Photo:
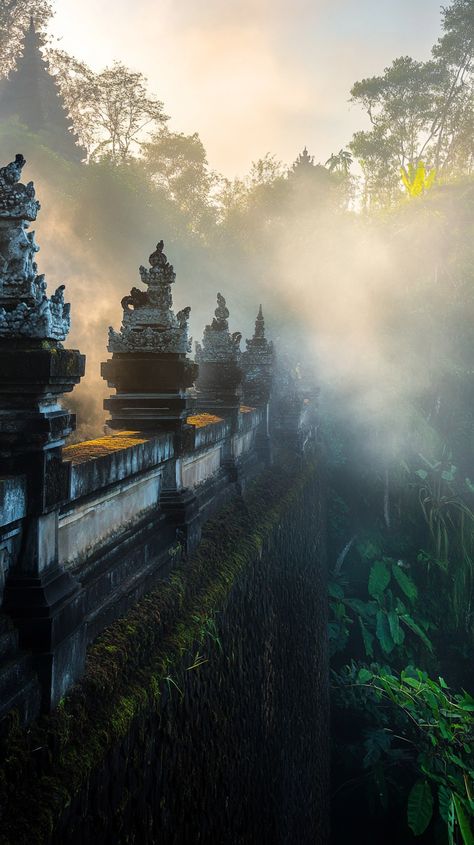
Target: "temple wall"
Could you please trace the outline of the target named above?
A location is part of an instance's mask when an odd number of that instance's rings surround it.
[[[66,567],[74,567],[83,562],[105,545],[111,543],[123,532],[131,529],[158,507],[161,487],[162,470],[158,467],[147,472],[118,483],[98,496],[88,498],[86,502],[75,503],[61,514],[59,521],[59,557]]]
[[[130,843],[174,845],[192,845],[196,842],[281,845],[328,843],[328,676],[326,642],[325,545],[324,489],[318,463],[308,455],[303,469],[298,469],[294,460],[267,471],[245,489],[245,500],[237,496],[204,525],[201,546],[186,560],[176,562],[171,580],[165,576],[145,598],[107,629],[89,651],[86,674],[54,715],[33,726],[27,735],[10,728],[8,764],[0,781],[0,803],[7,808],[1,824],[5,843],[124,845]],[[16,779],[9,778],[8,766],[15,767]],[[48,753],[33,754],[34,748],[49,748]]]
[[[221,467],[222,457],[222,446],[217,446],[195,456],[184,458],[180,466],[181,474],[181,486],[193,489],[207,480],[217,473]]]

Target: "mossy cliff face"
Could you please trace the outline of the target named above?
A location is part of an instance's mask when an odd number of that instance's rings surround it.
[[[276,469],[267,472],[246,494],[245,501],[237,499],[206,526],[199,550],[191,559],[178,562],[169,581],[163,582],[125,617],[107,629],[89,651],[86,675],[55,713],[22,732],[11,718],[4,735],[0,789],[0,843],[15,845],[42,843],[114,843],[276,843],[326,843],[327,761],[328,757],[326,627],[323,546],[323,520],[318,468],[310,464],[302,471]]]

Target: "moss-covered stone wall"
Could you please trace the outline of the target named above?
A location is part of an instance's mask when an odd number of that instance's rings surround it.
[[[304,470],[278,467],[269,471],[204,527],[202,543],[193,558],[178,561],[169,580],[162,582],[124,618],[113,624],[89,650],[86,675],[50,717],[44,717],[27,730],[19,729],[13,714],[2,738],[2,765],[0,773],[0,842],[4,845],[35,845],[41,843],[84,845],[231,843],[326,844],[327,838],[328,750],[328,701],[323,506],[318,465],[309,462]]]

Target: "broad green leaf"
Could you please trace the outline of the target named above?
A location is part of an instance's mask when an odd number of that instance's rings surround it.
[[[411,789],[408,799],[407,816],[409,826],[416,837],[424,833],[430,823],[433,812],[433,797],[430,785],[426,780],[418,780]]]
[[[351,598],[346,601],[347,606],[352,609],[358,614],[363,617],[374,616],[376,612],[376,607],[373,602],[364,602],[358,599],[353,599]]]
[[[413,602],[417,599],[418,593],[416,585],[411,578],[404,571],[401,567],[396,564],[392,564],[392,573],[400,588],[408,599]]]
[[[376,634],[383,651],[388,654],[393,650],[395,644],[391,635],[389,621],[387,615],[384,611],[380,610],[377,614],[376,630]]]
[[[398,614],[394,611],[390,611],[387,615],[388,619],[391,637],[396,645],[400,645],[404,642],[405,637],[404,633],[400,626],[399,618]]]
[[[373,679],[373,673],[369,670],[365,668],[361,668],[358,673],[357,678],[358,682],[362,684],[366,684],[367,683]]]
[[[370,572],[368,586],[368,591],[371,596],[375,598],[380,598],[389,584],[391,579],[391,575],[388,565],[383,561],[376,561],[373,565]]]
[[[474,845],[474,836],[469,818],[461,801],[457,795],[453,795],[453,798],[457,821],[460,829],[464,845]]]
[[[410,628],[410,630],[418,636],[429,650],[431,652],[433,651],[433,647],[431,642],[425,633],[420,627],[412,618],[409,614],[405,613],[400,615],[400,619]]]
[[[359,623],[361,631],[365,652],[368,658],[373,658],[374,654],[373,647],[374,637],[368,630],[362,619],[359,616]]]
[[[451,809],[453,803],[452,794],[444,785],[440,785],[438,789],[438,798],[439,812],[442,819],[448,826],[449,820]]]

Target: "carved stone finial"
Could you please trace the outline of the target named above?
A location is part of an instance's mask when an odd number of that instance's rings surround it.
[[[226,301],[222,294],[218,292],[217,295],[217,306],[214,313],[215,314],[212,325],[214,329],[223,331],[228,329],[228,318],[230,313],[226,306]]]
[[[40,208],[40,204],[35,198],[34,184],[30,182],[26,185],[20,183],[21,173],[26,161],[22,154],[17,154],[14,161],[0,169],[0,219],[12,219],[28,221],[34,221]]]
[[[21,154],[17,154],[14,162],[0,168],[0,338],[28,338],[61,341],[65,339],[70,327],[70,306],[64,302],[64,285],[60,286],[49,300],[46,294],[46,284],[44,275],[37,275],[37,265],[34,258],[39,249],[32,232],[27,231],[29,222],[35,220],[41,205],[35,198],[35,191],[32,181],[25,185],[19,182],[26,161]]]
[[[139,271],[141,280],[148,287],[147,291],[132,287],[130,294],[122,299],[123,315],[122,326],[119,332],[109,329],[109,338],[108,351],[113,352],[136,352],[143,351],[161,353],[172,353],[185,354],[190,351],[191,342],[188,338],[188,323],[190,308],[182,309],[176,316],[172,310],[171,284],[175,282],[175,272],[163,251],[165,243],[161,240],[149,258],[150,269],[140,265]]]
[[[230,334],[228,326],[229,311],[226,306],[226,299],[218,292],[217,297],[217,307],[211,324],[205,327],[202,346],[196,342],[196,362],[201,363],[238,363],[241,353],[240,349],[241,333],[237,332]]]
[[[261,305],[260,305],[255,324],[254,336],[246,341],[246,350],[242,356],[242,364],[245,375],[244,384],[244,401],[249,404],[260,404],[268,401],[273,377],[274,357],[273,344],[268,342],[265,336],[265,324]]]

